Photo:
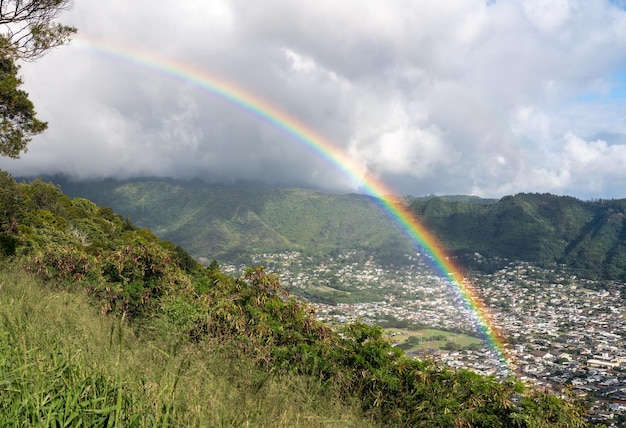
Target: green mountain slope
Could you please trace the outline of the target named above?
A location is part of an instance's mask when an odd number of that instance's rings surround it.
[[[514,427],[583,427],[585,410],[578,403],[532,389],[512,378],[501,381],[468,371],[447,369],[427,360],[410,359],[382,337],[382,328],[360,324],[344,325],[338,331],[314,319],[312,307],[284,294],[276,276],[254,266],[237,278],[223,274],[216,263],[202,268],[181,248],[159,239],[147,229],[139,229],[109,209],[82,198],[70,199],[53,186],[39,181],[20,185],[0,171],[0,385],[0,424],[11,426],[288,426],[307,424],[315,426]]]
[[[248,261],[253,254],[297,250],[309,255],[329,256],[347,249],[362,249],[385,261],[399,263],[406,259],[402,255],[412,252],[411,244],[370,197],[355,194],[339,195],[300,189],[258,189],[210,186],[200,182],[185,182],[157,179],[86,181],[76,183],[56,176],[54,180],[68,195],[85,197],[111,207],[137,224],[152,230],[159,236],[184,247],[195,257],[207,261],[214,259],[227,262]],[[626,280],[626,200],[581,201],[571,197],[546,194],[519,194],[494,200],[459,195],[455,196],[406,198],[416,216],[438,237],[446,248],[470,268],[497,269],[498,263],[474,263],[473,254],[479,253],[492,259],[502,258],[528,261],[546,266],[552,263],[565,263],[583,277]]]
[[[402,255],[412,252],[411,244],[371,198],[356,194],[340,195],[300,189],[258,189],[211,186],[201,182],[184,182],[160,179],[112,180],[75,182],[54,176],[54,180],[68,195],[85,197],[112,208],[140,226],[151,229],[159,236],[185,248],[196,258],[207,262],[214,259],[226,262],[248,261],[253,254],[298,250],[308,255],[329,256],[347,249],[363,249],[385,262],[401,263],[407,259]],[[494,200],[459,195],[455,196],[406,198],[416,216],[438,237],[449,252],[456,254],[467,267],[485,270],[496,269],[499,263],[475,263],[473,253],[479,253],[493,260],[506,258],[527,261],[547,266],[553,263],[565,263],[581,276],[594,279],[626,279],[626,200],[603,200],[588,202],[569,197],[546,194],[519,194]]]
[[[295,250],[314,255],[318,254],[327,255],[346,249],[364,249],[376,254],[382,259],[401,259],[403,254],[411,251],[411,245],[371,198],[357,194],[339,195],[300,189],[248,189],[212,186],[197,182],[186,182],[156,179],[142,179],[127,181],[94,181],[76,182],[54,177],[50,180],[59,184],[64,192],[73,197],[84,197],[112,208],[117,212],[132,219],[134,224],[151,229],[159,236],[184,247],[195,257],[225,261],[246,260],[251,254]]]
[[[448,249],[458,255],[467,256],[477,252],[485,256],[521,260],[547,265],[554,263],[565,263],[577,271],[580,275],[591,278],[626,279],[626,200],[616,200],[585,202],[569,197],[546,194],[519,194],[514,196],[507,196],[496,202],[488,204],[474,204],[463,201],[447,201],[440,198],[413,201],[411,209],[441,240]],[[471,264],[471,257],[466,257],[466,262]]]

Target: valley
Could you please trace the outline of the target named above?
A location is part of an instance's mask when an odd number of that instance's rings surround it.
[[[626,413],[626,351],[623,345],[626,334],[626,285],[620,282],[579,279],[562,266],[540,268],[529,263],[506,261],[505,267],[492,274],[471,273],[471,281],[492,311],[492,321],[505,338],[510,369],[522,380],[536,386],[557,390],[566,385],[577,395],[593,401],[595,414],[599,418]],[[257,255],[254,261],[279,274],[282,282],[292,293],[311,300],[317,309],[316,317],[331,323],[345,323],[358,320],[385,327],[389,338],[410,355],[430,357],[454,368],[468,368],[478,373],[506,377],[507,371],[476,325],[471,312],[455,294],[449,283],[433,273],[427,262],[422,257],[405,255],[410,263],[398,266],[385,266],[357,251],[351,251],[334,258],[316,261],[296,252]],[[237,275],[244,266],[224,265],[224,271]],[[427,326],[440,331],[425,331]]]
[[[279,275],[281,284],[292,294],[314,304],[316,318],[339,329],[355,320],[383,328],[385,337],[409,356],[430,358],[454,369],[463,368],[502,379],[511,373],[530,386],[559,392],[563,387],[592,406],[589,420],[601,422],[626,418],[626,350],[623,344],[626,330],[626,292],[624,264],[625,200],[582,202],[573,198],[542,194],[521,194],[496,201],[461,196],[404,198],[417,217],[439,237],[452,258],[468,272],[465,287],[473,287],[490,313],[490,323],[502,336],[504,344],[494,348],[456,288],[435,272],[429,254],[417,254],[371,198],[360,195],[334,195],[300,189],[256,189],[218,188],[202,184],[147,179],[122,182],[79,183],[60,181],[61,188],[72,197],[86,197],[109,206],[141,227],[147,227],[190,252],[205,267],[215,258],[224,273],[241,279],[247,266],[260,265]]]

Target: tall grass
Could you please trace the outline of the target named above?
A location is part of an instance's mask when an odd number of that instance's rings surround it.
[[[83,294],[47,288],[23,272],[5,268],[0,271],[0,426],[187,426],[230,427],[249,426],[270,427],[330,427],[369,426],[356,409],[337,404],[335,392],[314,378],[295,376],[279,376],[261,370],[249,359],[217,343],[191,344],[162,320],[152,320],[140,327],[130,324],[122,317],[102,316]]]

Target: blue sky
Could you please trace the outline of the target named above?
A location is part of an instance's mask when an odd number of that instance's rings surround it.
[[[78,178],[97,177],[167,176],[221,182],[246,181],[285,186],[307,186],[341,192],[358,191],[358,184],[287,136],[188,83],[98,52],[92,44],[97,40],[176,61],[230,81],[306,123],[352,157],[362,167],[401,194],[472,194],[489,198],[520,192],[548,192],[586,198],[626,198],[626,14],[623,1],[593,0],[499,0],[488,4],[484,0],[310,1],[266,0],[254,3],[241,0],[186,1],[175,5],[165,0],[112,0],[105,2],[78,2],[60,19],[79,28],[79,38],[35,62],[21,65],[24,81],[42,119],[49,121],[49,131],[35,138],[20,160],[0,159],[0,167],[17,175],[61,172]]]

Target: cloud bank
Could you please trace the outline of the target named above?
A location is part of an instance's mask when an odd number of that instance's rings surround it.
[[[229,183],[241,181],[284,186],[307,186],[342,192],[358,190],[358,184],[321,157],[262,120],[188,82],[97,49],[102,40],[135,53],[151,53],[225,79],[299,119],[349,155],[362,167],[400,194],[472,194],[491,198],[519,192],[547,192],[587,198],[626,197],[626,30],[626,12],[617,3],[606,0],[466,0],[402,0],[384,3],[368,0],[297,2],[282,0],[246,1],[238,0],[188,1],[174,5],[163,0],[110,1],[106,2],[79,2],[62,19],[79,28],[79,36],[68,46],[54,50],[39,61],[22,65],[22,77],[41,118],[49,122],[49,129],[30,144],[29,151],[18,160],[0,159],[0,167],[18,175],[62,172],[79,178],[98,177],[166,176]]]

